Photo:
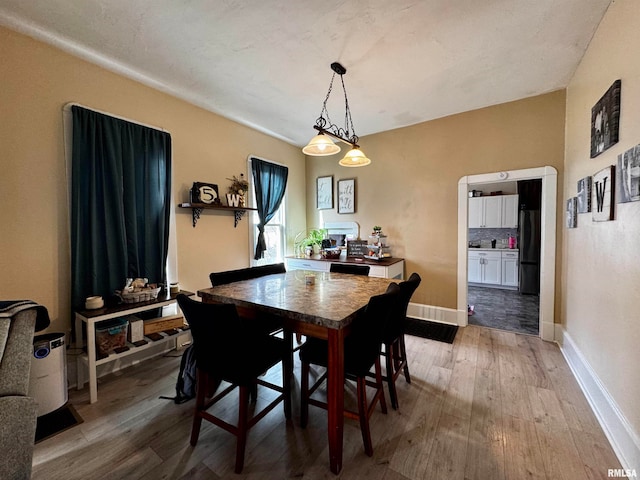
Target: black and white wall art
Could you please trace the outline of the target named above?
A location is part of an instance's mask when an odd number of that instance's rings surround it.
[[[317,205],[317,209],[333,209],[333,176],[323,176],[321,177],[317,177],[317,188],[316,195]]]
[[[344,179],[338,180],[338,213],[341,214],[355,213],[356,209],[355,198],[355,179]]]
[[[577,183],[577,213],[587,213],[591,211],[591,199],[592,181],[592,177],[588,176],[579,180]]]
[[[577,197],[573,197],[568,199],[566,205],[566,228],[577,228]]]
[[[617,168],[616,172],[617,198],[618,203],[623,203],[632,202],[640,200],[640,145],[636,145],[618,156]]]
[[[615,170],[615,166],[608,166],[593,175],[592,196],[592,207],[593,221],[609,221],[614,219]]]
[[[599,101],[593,106],[591,114],[591,142],[590,157],[594,158],[618,142],[619,136],[620,105],[621,91],[621,80],[616,80]]]

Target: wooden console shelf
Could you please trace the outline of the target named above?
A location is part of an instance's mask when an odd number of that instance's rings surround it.
[[[224,211],[234,212],[234,228],[237,227],[237,223],[242,217],[246,211],[257,211],[257,208],[241,207],[236,207],[198,203],[182,203],[178,205],[181,208],[188,208],[192,209],[193,226],[194,229],[201,214],[204,209],[210,209]]]
[[[146,344],[139,346],[127,344],[129,348],[117,353],[111,353],[106,357],[98,359],[96,353],[96,324],[102,321],[112,319],[171,305],[176,303],[177,294],[171,294],[167,292],[161,292],[157,299],[135,303],[110,306],[94,310],[80,310],[75,312],[76,346],[81,349],[83,345],[83,322],[86,326],[86,332],[84,336],[84,343],[86,343],[86,353],[77,356],[77,386],[78,390],[83,388],[85,381],[83,373],[84,369],[88,369],[90,399],[90,403],[95,403],[97,399],[97,366],[144,350],[156,344],[169,342],[177,337],[166,332],[158,333],[154,342],[149,335],[144,335],[149,339]],[[190,296],[194,295],[194,292],[180,291],[180,293]]]

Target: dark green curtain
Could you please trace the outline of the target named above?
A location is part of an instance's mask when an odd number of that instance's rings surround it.
[[[73,123],[71,222],[72,272],[72,304],[74,308],[83,307],[86,296],[101,295],[107,298],[123,287],[127,278],[148,278],[150,283],[166,283],[166,266],[169,232],[171,161],[171,138],[168,133],[122,120],[73,105],[72,109]]]
[[[256,260],[263,258],[266,247],[266,243],[264,237],[264,226],[271,220],[278,209],[283,199],[286,187],[288,175],[288,168],[284,166],[278,165],[255,158],[251,158],[252,169],[257,205],[257,212],[259,216],[260,222],[257,227],[259,231],[254,258]]]

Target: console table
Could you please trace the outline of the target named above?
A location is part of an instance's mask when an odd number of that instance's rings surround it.
[[[370,260],[366,259],[362,260],[353,258],[348,258],[343,255],[339,258],[335,259],[324,259],[319,255],[311,257],[285,257],[286,270],[298,270],[329,271],[331,263],[366,265],[370,266],[369,276],[374,277],[403,280],[404,276],[404,259],[391,257],[378,260]]]
[[[119,305],[92,310],[80,310],[75,312],[76,345],[82,346],[82,324],[86,324],[86,333],[84,339],[86,347],[86,353],[77,356],[77,390],[82,389],[85,382],[83,373],[85,366],[88,370],[90,394],[90,403],[95,403],[97,399],[97,370],[98,366],[147,349],[153,346],[168,342],[176,339],[177,335],[170,335],[162,333],[163,338],[155,341],[148,339],[146,345],[136,346],[127,342],[129,349],[120,353],[111,353],[106,358],[96,359],[96,339],[95,335],[96,323],[106,320],[122,317],[157,308],[175,304],[178,293],[172,294],[161,292],[157,299],[149,301]],[[192,296],[194,292],[182,291],[180,293]]]

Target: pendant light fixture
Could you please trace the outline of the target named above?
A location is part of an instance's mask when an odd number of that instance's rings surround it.
[[[340,166],[355,167],[370,165],[371,161],[362,151],[357,143],[359,138],[355,133],[348,102],[343,76],[347,71],[339,62],[335,62],[330,65],[333,73],[327,94],[324,101],[320,115],[317,119],[313,128],[319,132],[302,150],[306,155],[315,156],[324,156],[336,154],[341,150],[339,146],[334,143],[334,138],[350,145],[351,149],[339,162]],[[331,122],[327,108],[327,102],[332,91],[333,84],[336,73],[340,76],[345,102],[345,123],[343,128],[339,127]]]

